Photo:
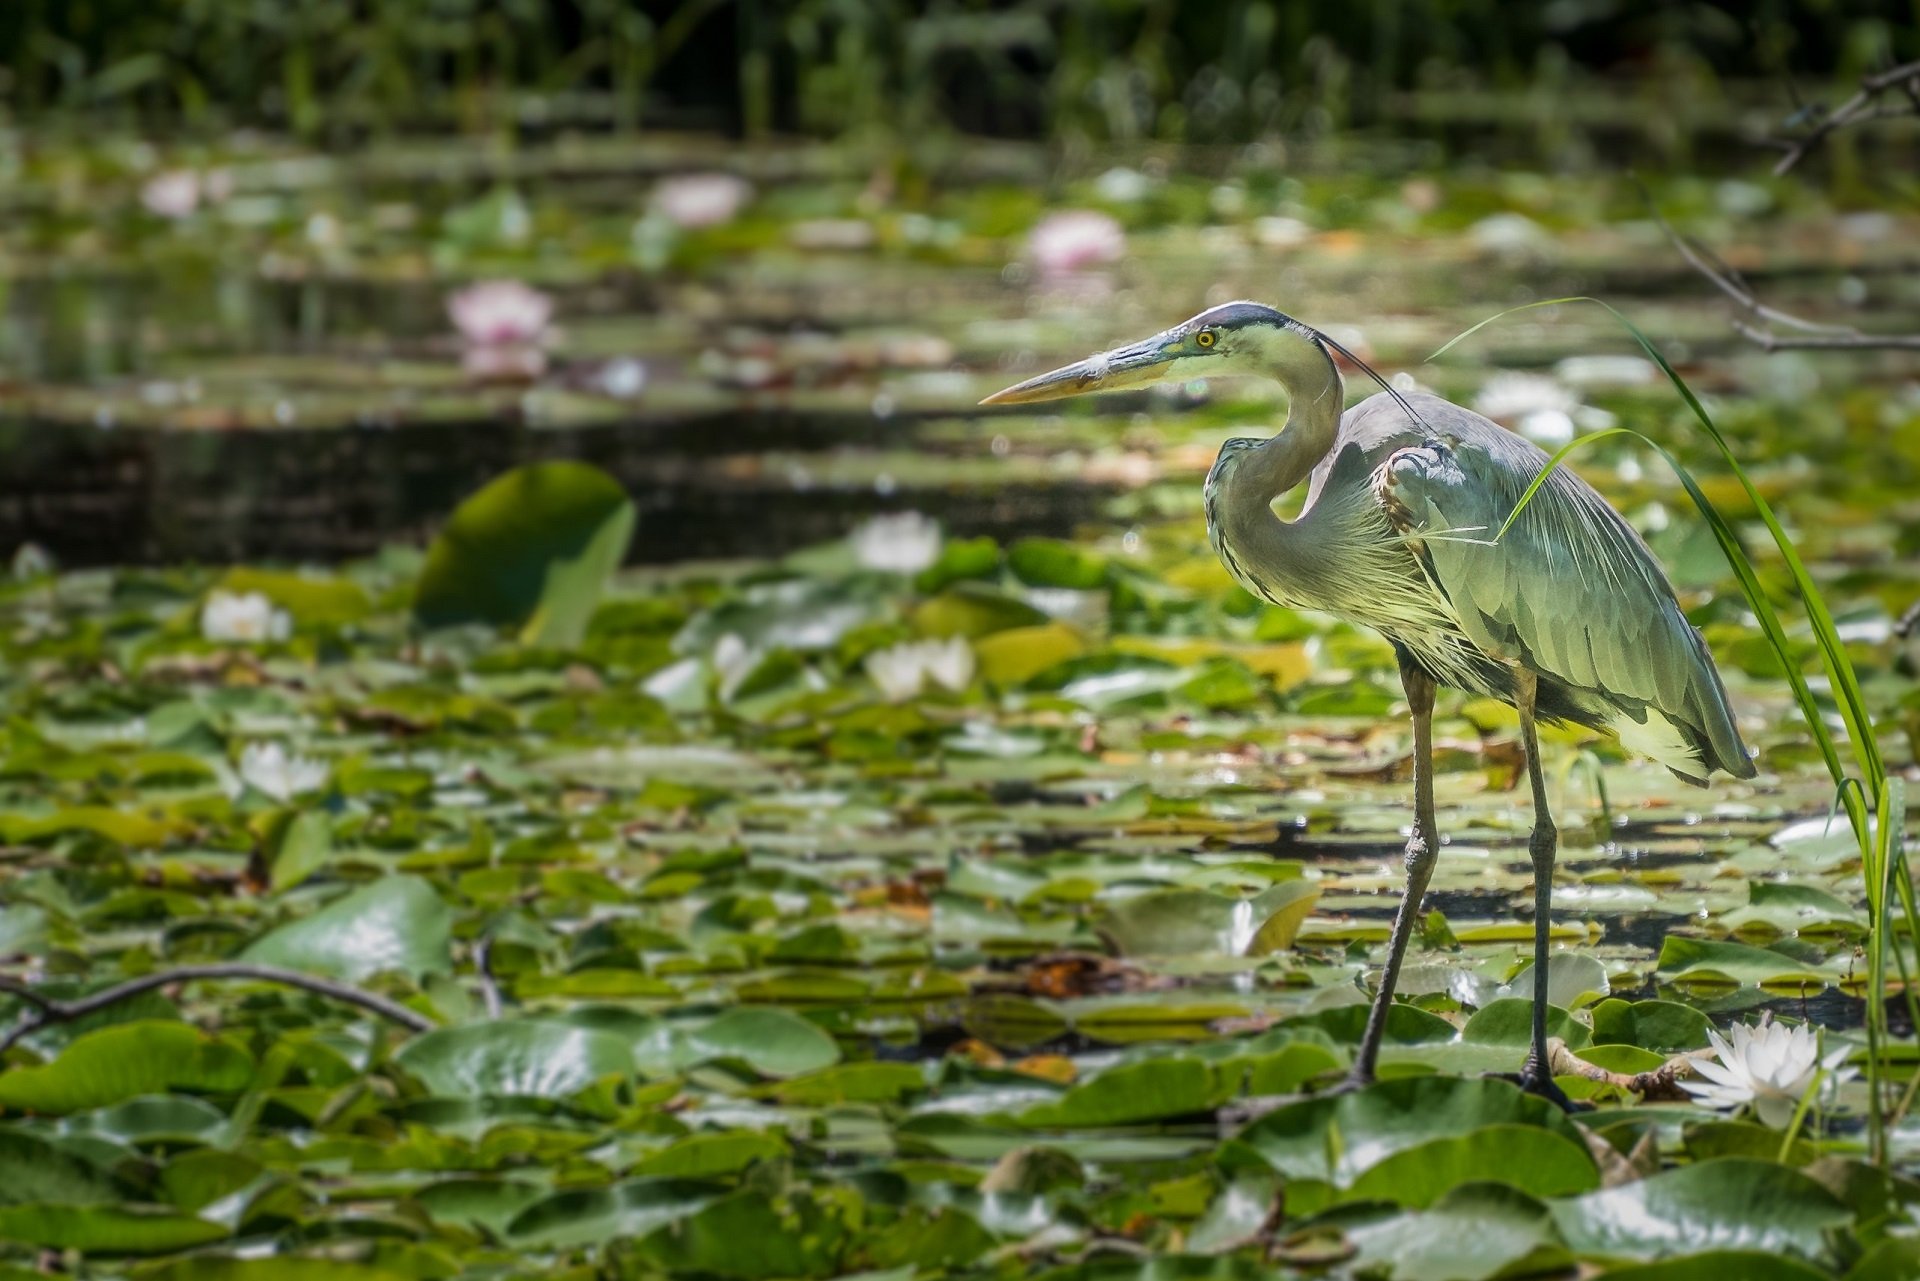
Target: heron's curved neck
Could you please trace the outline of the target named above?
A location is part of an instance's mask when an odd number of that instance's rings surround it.
[[[1233,510],[1271,517],[1270,502],[1299,485],[1334,446],[1341,420],[1344,396],[1341,378],[1329,354],[1318,343],[1291,332],[1279,332],[1267,344],[1261,371],[1281,384],[1287,394],[1290,408],[1284,427],[1278,434],[1248,453],[1234,473],[1228,503]]]

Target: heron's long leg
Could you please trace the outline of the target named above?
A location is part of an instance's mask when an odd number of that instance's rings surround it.
[[[1557,830],[1550,812],[1536,730],[1535,718],[1538,676],[1530,670],[1517,669],[1515,675],[1515,703],[1519,714],[1521,738],[1532,790],[1534,820],[1529,846],[1535,881],[1535,944],[1531,1050],[1521,1078],[1522,1088],[1544,1096],[1567,1108],[1571,1103],[1553,1081],[1546,1033],[1548,953],[1550,930],[1552,879],[1557,849]]]
[[[1437,857],[1438,837],[1434,802],[1431,727],[1435,687],[1432,677],[1402,656],[1400,669],[1413,723],[1414,821],[1404,854],[1408,881],[1393,926],[1387,959],[1359,1050],[1348,1078],[1350,1084],[1364,1084],[1373,1080],[1378,1053],[1401,965]]]

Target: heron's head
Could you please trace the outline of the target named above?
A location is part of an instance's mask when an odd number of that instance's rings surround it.
[[[1333,367],[1325,335],[1263,303],[1236,301],[1210,308],[1163,332],[1034,377],[986,397],[982,404],[1020,404],[1046,401],[1100,391],[1136,388],[1158,383],[1232,374],[1260,374],[1310,386],[1309,379],[1323,379]]]

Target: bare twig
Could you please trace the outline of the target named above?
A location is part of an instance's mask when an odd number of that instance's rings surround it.
[[[65,1000],[50,998],[15,980],[0,978],[0,991],[33,1007],[0,1040],[0,1055],[42,1027],[76,1020],[156,988],[189,981],[232,980],[273,983],[297,988],[359,1007],[420,1033],[434,1029],[434,1021],[385,997],[351,985],[276,966],[239,963],[222,963],[184,966],[149,973],[80,998]]]
[[[1736,271],[1704,247],[1682,235],[1655,209],[1655,216],[1687,263],[1736,304],[1745,314],[1730,321],[1735,332],[1766,351],[1795,350],[1920,350],[1920,334],[1887,334],[1867,333],[1848,326],[1811,321],[1762,303]],[[1795,331],[1790,337],[1776,333],[1774,326]]]
[[[1649,1099],[1684,1100],[1690,1096],[1678,1086],[1679,1079],[1692,1075],[1692,1065],[1696,1057],[1713,1055],[1713,1050],[1701,1050],[1674,1056],[1660,1067],[1646,1072],[1631,1074],[1612,1072],[1575,1056],[1562,1038],[1550,1038],[1548,1044],[1550,1068],[1553,1074],[1573,1076],[1622,1089]]]
[[[1776,140],[1786,151],[1773,170],[1775,176],[1785,175],[1833,133],[1843,128],[1894,115],[1910,114],[1907,108],[1889,109],[1881,106],[1878,99],[1896,89],[1907,98],[1914,112],[1920,112],[1920,62],[1909,62],[1863,78],[1857,91],[1837,108],[1819,115],[1807,132],[1794,139]]]
[[[1903,637],[1909,637],[1920,633],[1920,600],[1916,600],[1902,615],[1895,627],[1896,633]]]

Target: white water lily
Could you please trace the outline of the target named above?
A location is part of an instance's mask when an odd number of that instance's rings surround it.
[[[330,769],[324,761],[291,754],[280,742],[250,742],[242,751],[238,772],[244,783],[276,801],[285,802],[297,796],[322,790],[330,777]]]
[[[866,673],[889,701],[900,702],[918,696],[929,682],[956,692],[968,688],[975,674],[975,656],[966,638],[956,637],[944,641],[934,640],[904,643],[870,653],[865,660]]]
[[[722,225],[733,220],[755,193],[751,184],[733,174],[707,173],[676,176],[661,181],[653,190],[650,202],[652,209],[679,228],[690,230]]]
[[[1691,1069],[1705,1080],[1679,1082],[1705,1106],[1727,1109],[1750,1105],[1763,1123],[1778,1128],[1787,1124],[1815,1079],[1816,1071],[1824,1071],[1827,1090],[1856,1075],[1855,1069],[1842,1067],[1850,1051],[1844,1046],[1822,1055],[1817,1032],[1807,1023],[1790,1028],[1772,1021],[1769,1013],[1757,1025],[1733,1024],[1728,1038],[1709,1028],[1709,1036],[1719,1062],[1695,1059]]]
[[[914,574],[932,565],[940,554],[942,539],[939,524],[923,514],[910,511],[871,518],[855,529],[849,537],[857,561],[862,568],[901,574]]]
[[[144,207],[156,216],[176,220],[191,216],[199,206],[201,198],[201,179],[196,172],[189,170],[173,170],[160,173],[147,180],[140,190],[140,200]]]
[[[291,619],[286,611],[276,608],[268,597],[258,592],[235,593],[216,588],[208,595],[201,612],[201,628],[204,639],[218,643],[259,643],[286,639],[291,634]]]

